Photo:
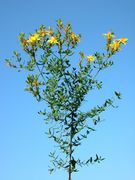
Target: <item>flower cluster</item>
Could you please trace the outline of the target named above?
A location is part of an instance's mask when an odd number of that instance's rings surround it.
[[[115,35],[114,37],[114,32],[110,32],[103,34],[106,38],[107,39],[106,48],[108,54],[109,52],[108,57],[109,58],[118,51],[120,50],[122,44],[124,44],[125,45],[128,40],[128,38],[123,37],[119,39],[114,39]],[[88,64],[97,59],[101,60],[104,56],[104,53],[102,58],[99,54],[97,56],[97,53],[93,55],[91,54],[87,56],[85,56],[83,52],[78,53],[80,54],[80,62],[79,64],[81,65],[83,59],[86,58],[88,63]],[[74,36],[73,34],[73,38],[75,38]]]
[[[63,22],[59,19],[57,22],[57,27],[56,31],[51,28],[52,27],[46,28],[45,26],[41,25],[37,31],[36,29],[36,33],[30,34],[28,38],[25,37],[25,33],[20,33],[19,37],[21,44],[22,45],[24,50],[29,53],[32,50],[36,51],[38,47],[39,48],[45,49],[46,47],[49,48],[53,47],[55,45],[60,49],[62,49],[62,46],[67,47],[68,50],[70,46],[71,50],[72,49],[76,47],[76,46],[80,40],[80,35],[78,35],[72,32],[72,29],[70,24],[68,23],[67,25],[63,25]]]
[[[29,54],[31,58],[29,62],[28,62],[26,66],[29,70],[33,70],[34,65],[36,65],[35,59],[37,50],[43,50],[47,59],[48,57],[53,56],[63,58],[63,59],[74,54],[74,50],[79,42],[80,42],[81,35],[73,32],[70,23],[67,23],[65,26],[60,18],[57,21],[57,27],[56,29],[52,29],[51,27],[46,28],[43,24],[37,29],[35,33],[31,33],[27,38],[25,34],[26,33],[20,33],[19,38],[24,51],[28,54]],[[128,38],[124,37],[117,39],[115,38],[114,33],[115,32],[110,31],[109,32],[102,34],[105,36],[106,40],[106,48],[107,52],[102,54],[98,53],[91,53],[87,55],[85,55],[83,51],[79,53],[80,57],[79,62],[80,67],[82,67],[82,63],[84,59],[89,67],[92,62],[95,67],[99,62],[101,67],[103,63],[106,65],[104,62],[104,59],[108,59],[118,51],[121,49],[121,45],[123,44],[125,45],[128,39]],[[20,57],[16,54],[15,55],[17,59],[19,63],[20,61]],[[7,61],[7,64],[13,67],[15,67],[9,62],[11,61]],[[25,67],[21,63],[20,68]]]
[[[115,52],[119,51],[121,47],[121,44],[126,44],[126,43],[128,40],[128,38],[123,37],[119,39],[114,39],[114,32],[107,32],[109,33],[105,33],[104,35],[107,39],[106,47],[107,51],[111,53],[112,55],[116,53]]]

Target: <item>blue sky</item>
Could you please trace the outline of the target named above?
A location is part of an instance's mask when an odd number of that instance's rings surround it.
[[[114,31],[118,37],[127,36],[129,40],[126,46],[113,59],[116,65],[107,70],[99,77],[103,79],[103,89],[100,91],[95,91],[87,97],[87,102],[83,104],[83,109],[89,105],[102,103],[104,99],[113,95],[113,91],[118,90],[122,92],[123,98],[120,102],[115,102],[119,105],[119,109],[111,109],[103,114],[105,121],[97,127],[97,131],[90,136],[87,142],[83,143],[78,152],[80,158],[98,153],[106,158],[104,162],[80,169],[80,172],[73,175],[73,180],[93,179],[96,180],[115,180],[119,179],[126,180],[135,180],[135,174],[135,112],[134,102],[135,100],[135,87],[134,83],[135,79],[135,63],[134,58],[135,44],[135,11],[135,0],[115,0],[111,1],[105,0],[82,0],[71,0],[65,1],[59,0],[55,1],[39,0],[18,0],[0,0],[0,20],[1,24],[0,33],[0,87],[0,112],[1,116],[0,121],[0,180],[52,180],[56,179],[63,180],[67,180],[67,174],[61,170],[52,175],[48,173],[49,160],[48,155],[53,148],[53,143],[46,137],[45,132],[46,127],[42,118],[38,116],[37,112],[45,106],[36,102],[32,95],[24,91],[26,72],[19,73],[13,69],[6,68],[4,60],[6,58],[12,57],[12,50],[21,50],[17,36],[22,31],[27,33],[32,32],[42,24],[54,27],[56,19],[61,18],[65,22],[71,22],[74,32],[82,34],[82,40],[78,48],[88,53],[91,53],[104,48],[104,39],[101,34],[110,30]]]

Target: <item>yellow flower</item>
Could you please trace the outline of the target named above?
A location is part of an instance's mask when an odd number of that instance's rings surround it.
[[[109,44],[110,49],[111,47],[112,52],[118,51],[120,48],[121,42],[122,44],[126,44],[126,43],[128,39],[128,38],[123,37],[119,39],[116,39],[113,44]]]
[[[71,37],[73,41],[78,42],[80,41],[80,37],[74,33],[71,33]]]
[[[112,40],[114,32],[113,34],[113,32],[110,32],[103,34],[106,38],[107,36],[107,40],[110,41]]]
[[[114,52],[120,49],[120,42],[121,41],[118,40],[114,41],[114,43],[109,45],[111,48],[113,52]]]
[[[94,59],[96,58],[92,55],[91,55],[87,56],[88,63],[89,62],[96,60]]]
[[[40,41],[40,37],[39,36],[41,35],[37,34],[31,34],[27,42],[32,43],[34,43],[38,41],[39,39]]]
[[[52,36],[47,42],[50,44],[54,44],[52,43],[57,44],[58,42],[58,41],[56,37]]]
[[[126,43],[128,40],[128,38],[122,37],[123,38],[119,39],[119,42],[123,44],[127,44]]]

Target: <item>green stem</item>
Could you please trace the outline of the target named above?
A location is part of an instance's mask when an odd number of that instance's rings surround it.
[[[37,68],[40,74],[38,75],[41,75],[44,81],[45,82],[46,82],[45,78],[42,72],[44,67],[43,65],[42,70],[40,69],[35,57],[35,52],[32,57],[33,57]]]
[[[69,175],[68,180],[71,180],[72,170],[72,166],[71,162],[72,158],[72,135],[70,135],[70,144],[69,157]]]
[[[69,149],[69,170],[68,174],[69,172],[68,176],[69,174],[68,180],[72,180],[72,156],[73,148],[72,150],[73,144],[72,145],[73,133],[73,114],[72,116],[71,123],[70,136]]]

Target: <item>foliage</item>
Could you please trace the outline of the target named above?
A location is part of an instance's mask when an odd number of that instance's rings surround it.
[[[74,54],[77,46],[80,41],[81,35],[73,33],[70,23],[64,25],[60,18],[57,22],[56,30],[52,29],[51,27],[47,28],[42,24],[34,34],[30,34],[27,39],[25,33],[20,33],[19,37],[23,50],[27,53],[29,57],[27,60],[23,60],[20,53],[14,51],[16,62],[8,59],[6,60],[8,65],[19,70],[26,69],[30,73],[27,77],[25,90],[33,94],[37,101],[45,101],[49,107],[49,111],[44,110],[39,112],[39,114],[44,116],[45,121],[49,128],[47,133],[49,138],[53,139],[57,145],[58,149],[50,153],[51,161],[53,165],[49,170],[51,172],[58,168],[64,168],[69,173],[69,180],[71,180],[71,173],[78,171],[78,166],[82,166],[91,164],[102,161],[102,157],[96,154],[95,158],[91,157],[86,160],[76,159],[75,155],[75,151],[81,144],[84,139],[86,139],[91,132],[95,131],[95,127],[101,120],[100,114],[109,107],[114,107],[113,103],[113,99],[107,99],[102,105],[98,105],[87,112],[82,112],[80,108],[87,94],[95,88],[102,89],[102,82],[97,81],[97,77],[101,71],[113,65],[115,63],[110,58],[120,50],[122,44],[126,44],[127,38],[114,39],[114,32],[109,32],[104,35],[106,39],[106,50],[102,53],[97,52],[92,54],[86,55],[81,50],[79,53],[78,67],[73,67],[71,60],[71,58]],[[120,93],[115,91],[115,95],[120,99]],[[61,156],[57,155],[57,151],[60,151]]]

